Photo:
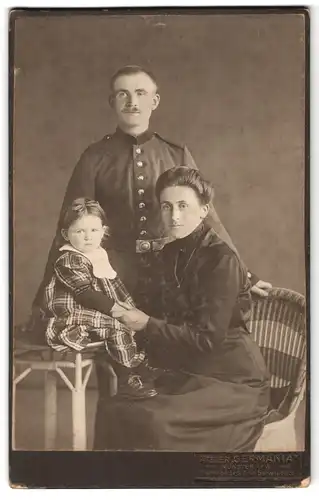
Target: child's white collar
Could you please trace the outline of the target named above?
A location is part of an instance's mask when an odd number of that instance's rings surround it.
[[[84,253],[78,250],[69,244],[66,244],[60,247],[59,251],[66,251],[64,250],[70,251],[81,254],[88,259],[91,263],[93,267],[93,273],[95,277],[99,278],[103,278],[114,279],[117,274],[110,264],[107,252],[101,247],[98,248],[87,254]]]

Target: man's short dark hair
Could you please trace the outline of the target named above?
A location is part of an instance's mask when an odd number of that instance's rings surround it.
[[[152,80],[156,87],[156,91],[158,91],[158,84],[154,75],[152,72],[145,68],[137,65],[127,65],[116,71],[116,72],[111,78],[110,83],[110,87],[113,92],[114,88],[114,84],[117,78],[121,76],[128,75],[133,75],[141,73],[145,74]]]
[[[167,170],[161,174],[157,181],[155,190],[157,199],[160,200],[160,194],[165,188],[175,186],[183,186],[191,188],[196,194],[201,204],[208,204],[212,201],[214,193],[214,188],[208,181],[203,178],[200,172],[196,169],[185,166],[178,166]]]

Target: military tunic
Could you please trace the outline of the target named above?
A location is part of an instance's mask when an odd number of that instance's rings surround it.
[[[130,136],[118,128],[113,135],[107,135],[102,139],[88,147],[82,155],[73,172],[66,191],[61,212],[78,197],[87,197],[97,200],[105,211],[111,235],[107,240],[106,246],[112,264],[140,307],[146,307],[153,299],[150,290],[150,282],[161,279],[159,251],[163,245],[164,228],[162,224],[158,202],[155,195],[156,182],[161,173],[175,166],[185,165],[193,168],[197,167],[187,147],[176,144],[149,130],[137,137]],[[43,282],[34,303],[41,303],[43,287],[52,276],[52,266],[57,256],[57,250],[61,243],[59,225],[56,239],[50,252]],[[211,207],[211,216],[214,229],[224,240],[230,240],[213,207]]]

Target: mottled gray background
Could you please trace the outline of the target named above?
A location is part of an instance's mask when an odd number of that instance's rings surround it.
[[[262,278],[276,285],[305,292],[303,211],[304,183],[304,114],[305,102],[304,17],[300,15],[211,15],[173,16],[49,16],[19,19],[16,23],[14,62],[16,70],[14,108],[14,252],[15,322],[25,321],[42,274],[53,235],[66,184],[81,153],[90,143],[113,131],[115,123],[107,99],[109,77],[119,67],[126,64],[146,64],[158,76],[162,103],[152,119],[155,130],[172,141],[187,144],[202,171],[214,182],[216,189],[216,205],[220,216],[249,267]]]

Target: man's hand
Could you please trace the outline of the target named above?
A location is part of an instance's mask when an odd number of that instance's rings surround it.
[[[251,288],[252,293],[254,293],[262,297],[268,296],[269,291],[272,287],[272,285],[271,283],[260,280]]]
[[[137,331],[143,330],[146,326],[150,317],[143,312],[138,309],[132,308],[131,309],[127,309],[123,311],[116,311],[112,312],[112,317],[118,319],[122,323],[132,330]]]

